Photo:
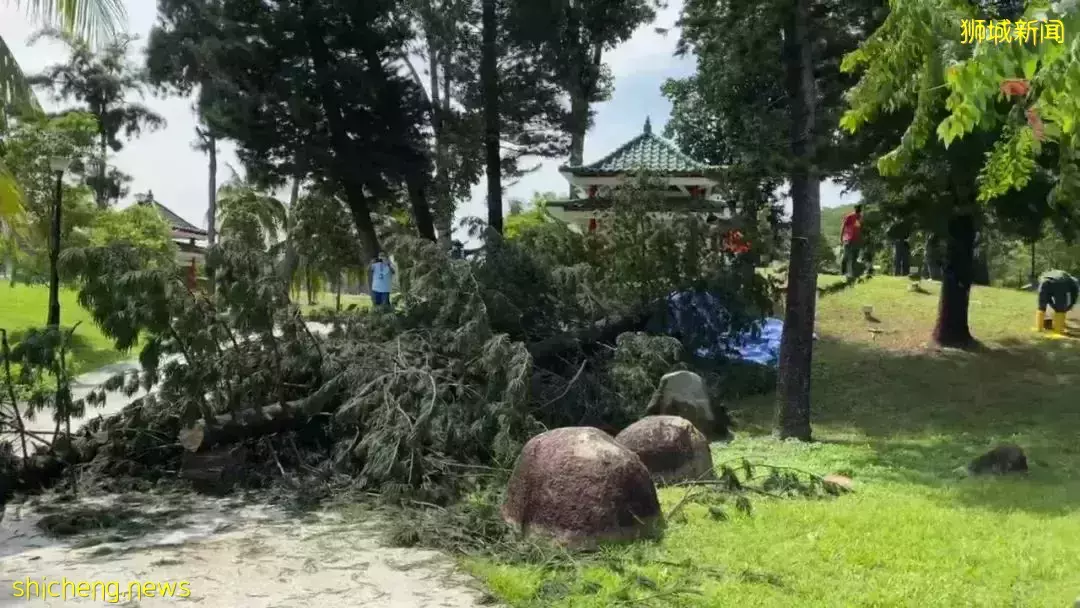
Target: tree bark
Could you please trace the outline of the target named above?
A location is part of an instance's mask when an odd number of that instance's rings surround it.
[[[106,180],[107,172],[107,159],[108,143],[106,135],[103,130],[99,135],[99,143],[100,163],[98,166],[98,173],[97,177],[99,181],[95,190],[96,202],[100,210],[108,207],[108,201],[106,196],[107,184]]]
[[[285,298],[289,300],[289,293],[297,267],[299,257],[292,238],[293,220],[293,215],[298,202],[300,185],[306,174],[305,164],[298,151],[294,157],[295,162],[293,180],[290,193],[289,204],[286,215],[286,243],[281,272],[281,277]]]
[[[420,237],[435,242],[437,240],[432,213],[427,199],[422,176],[414,173],[409,176],[407,185],[413,219],[416,225],[417,232]]]
[[[496,0],[482,0],[482,37],[480,74],[483,102],[485,162],[487,187],[488,226],[499,234],[503,233],[503,222],[500,143],[501,135],[499,99],[499,79],[497,66],[498,52]]]
[[[343,187],[366,259],[374,259],[381,249],[373,220],[367,196],[364,192],[364,184],[357,177],[353,162],[358,156],[345,127],[338,90],[329,71],[335,64],[309,2],[303,2],[303,8],[306,43],[311,54],[321,102],[326,116],[331,137],[331,145],[334,150],[334,177]]]
[[[932,336],[934,342],[943,346],[962,348],[971,346],[975,341],[969,330],[968,314],[974,264],[975,220],[971,214],[955,215],[949,220],[947,245],[937,319]]]
[[[815,254],[820,233],[820,183],[814,167],[815,145],[816,84],[814,80],[809,0],[794,0],[792,12],[785,26],[784,47],[787,88],[791,106],[792,123],[791,144],[794,164],[789,176],[793,209],[791,229],[791,246],[785,316],[779,356],[777,430],[780,437],[811,440],[810,407],[810,389],[814,323],[817,297]]]
[[[342,273],[339,269],[336,274],[335,289],[335,310],[340,313],[342,306],[342,298],[343,278]]]
[[[217,172],[216,137],[208,131],[206,135],[208,162],[208,200],[207,223],[207,236],[208,246],[213,247],[216,243],[217,184]]]
[[[62,229],[62,172],[57,172],[56,176],[52,218],[50,232],[50,243],[49,260],[50,276],[47,319],[47,326],[58,328],[60,323],[59,282],[58,260],[61,247]]]
[[[1036,240],[1033,239],[1030,244],[1030,261],[1029,284],[1033,289],[1037,285],[1036,262]]]

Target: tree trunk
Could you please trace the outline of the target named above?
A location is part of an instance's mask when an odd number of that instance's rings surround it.
[[[1032,240],[1030,244],[1030,261],[1029,284],[1033,288],[1037,285],[1036,262],[1036,241]]]
[[[438,49],[435,37],[429,33],[427,39],[429,62],[430,97],[432,108],[432,125],[434,134],[436,175],[435,176],[435,200],[433,206],[433,227],[437,234],[437,240],[441,250],[448,251],[452,244],[452,229],[453,207],[452,195],[449,180],[445,126],[443,120],[444,113],[448,110],[449,98],[449,73],[450,53],[443,49]],[[442,85],[445,90],[440,92],[440,70],[442,75]]]
[[[577,54],[582,63],[574,69],[575,78],[569,89],[570,98],[569,131],[570,136],[569,165],[574,166],[579,166],[583,164],[583,156],[584,144],[590,120],[590,105],[589,101],[595,90],[596,84],[592,74],[601,66],[603,46],[595,45],[592,50],[591,62],[588,66],[583,64],[586,60],[583,53]],[[574,198],[578,189],[571,185],[569,191],[569,197]]]
[[[103,131],[99,136],[99,143],[100,163],[98,166],[98,178],[99,182],[95,190],[96,202],[100,210],[108,207],[108,201],[106,197],[107,184],[106,180],[107,170],[107,158],[108,144],[106,136]]]
[[[810,409],[810,389],[814,323],[817,297],[815,254],[820,233],[820,183],[814,167],[815,148],[814,137],[816,94],[810,33],[809,0],[794,0],[793,10],[785,27],[784,48],[788,95],[791,103],[792,125],[791,142],[794,164],[790,174],[792,206],[791,245],[785,315],[779,357],[777,430],[781,438],[791,437],[806,441],[811,440]]]
[[[289,299],[289,291],[298,263],[298,255],[292,239],[292,224],[294,211],[298,201],[300,184],[305,174],[304,163],[300,158],[300,154],[297,152],[293,180],[290,193],[289,206],[286,215],[286,243],[283,262],[281,270],[281,279],[283,283],[284,293],[287,300]]]
[[[480,75],[482,90],[484,126],[485,167],[487,181],[488,226],[501,235],[503,231],[503,222],[500,143],[501,137],[499,98],[499,79],[497,65],[498,54],[496,0],[482,0],[482,38]]]
[[[415,223],[417,232],[420,237],[432,241],[437,241],[433,219],[423,183],[423,176],[413,173],[407,178],[408,182],[407,186],[411,206],[412,216]]]
[[[335,310],[340,313],[342,306],[342,292],[343,278],[342,273],[339,269],[336,274],[335,297]]]
[[[0,221],[0,241],[2,241],[4,249],[4,267],[5,275],[12,285],[14,285],[15,262],[13,229],[4,222]]]
[[[974,262],[975,220],[971,214],[953,216],[949,222],[946,254],[939,303],[938,316],[932,335],[933,341],[940,345],[961,348],[971,346],[974,341],[969,329],[968,314]]]
[[[353,160],[357,159],[355,147],[348,138],[340,103],[339,90],[329,72],[336,64],[325,42],[317,17],[311,7],[311,1],[303,2],[303,16],[306,42],[311,55],[321,103],[327,119],[333,151],[333,164],[335,180],[342,185],[366,258],[373,260],[381,249],[373,220],[367,196],[364,192],[364,185],[357,177]]]
[[[307,295],[307,300],[309,305],[315,305],[317,301],[314,293],[315,287],[313,275],[310,265],[305,266],[305,276]]]
[[[59,285],[58,259],[61,247],[62,227],[62,172],[57,172],[56,177],[52,219],[50,233],[50,243],[49,260],[50,276],[47,321],[47,326],[59,328],[60,320]]]
[[[206,137],[207,141],[208,165],[208,200],[207,223],[207,236],[208,246],[213,247],[216,243],[217,183],[217,172],[216,137],[208,132]]]

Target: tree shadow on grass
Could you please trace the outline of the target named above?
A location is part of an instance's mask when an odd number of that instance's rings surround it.
[[[1080,508],[1080,380],[1080,339],[1013,341],[988,344],[969,352],[948,350],[907,353],[874,348],[869,345],[821,339],[815,347],[812,402],[815,435],[824,443],[862,448],[853,450],[852,464],[877,479],[939,488],[942,499],[982,508],[1064,514]],[[1031,470],[1027,475],[969,479],[958,469],[996,443],[1019,443],[1027,453]],[[763,430],[771,424],[772,398],[747,401],[739,414],[756,430]]]

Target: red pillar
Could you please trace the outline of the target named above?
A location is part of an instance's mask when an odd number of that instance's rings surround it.
[[[193,258],[188,268],[187,277],[187,283],[189,288],[193,291],[197,288],[197,273],[196,262],[194,258]]]

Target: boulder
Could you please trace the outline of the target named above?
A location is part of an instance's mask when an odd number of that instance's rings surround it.
[[[1028,471],[1027,457],[1021,447],[1013,444],[1003,444],[972,460],[967,469],[970,474],[977,475],[990,473],[1000,475],[1010,473]]]
[[[646,409],[646,416],[667,415],[677,416],[687,419],[703,434],[710,437],[718,433],[717,425],[707,390],[703,380],[698,374],[688,371],[675,371],[663,376]],[[725,427],[722,433],[728,432]]]
[[[648,416],[629,426],[616,436],[614,440],[638,455],[657,483],[662,484],[678,483],[683,481],[709,478],[713,476],[713,464],[708,439],[688,420],[678,416],[658,415]]]
[[[648,471],[637,455],[614,441],[610,435],[592,427],[566,427],[552,430],[533,437],[525,446],[516,463],[501,512],[504,519],[525,534],[547,536],[564,545],[580,548],[594,548],[599,542],[629,540],[655,536],[662,528],[662,516],[655,488]]]

